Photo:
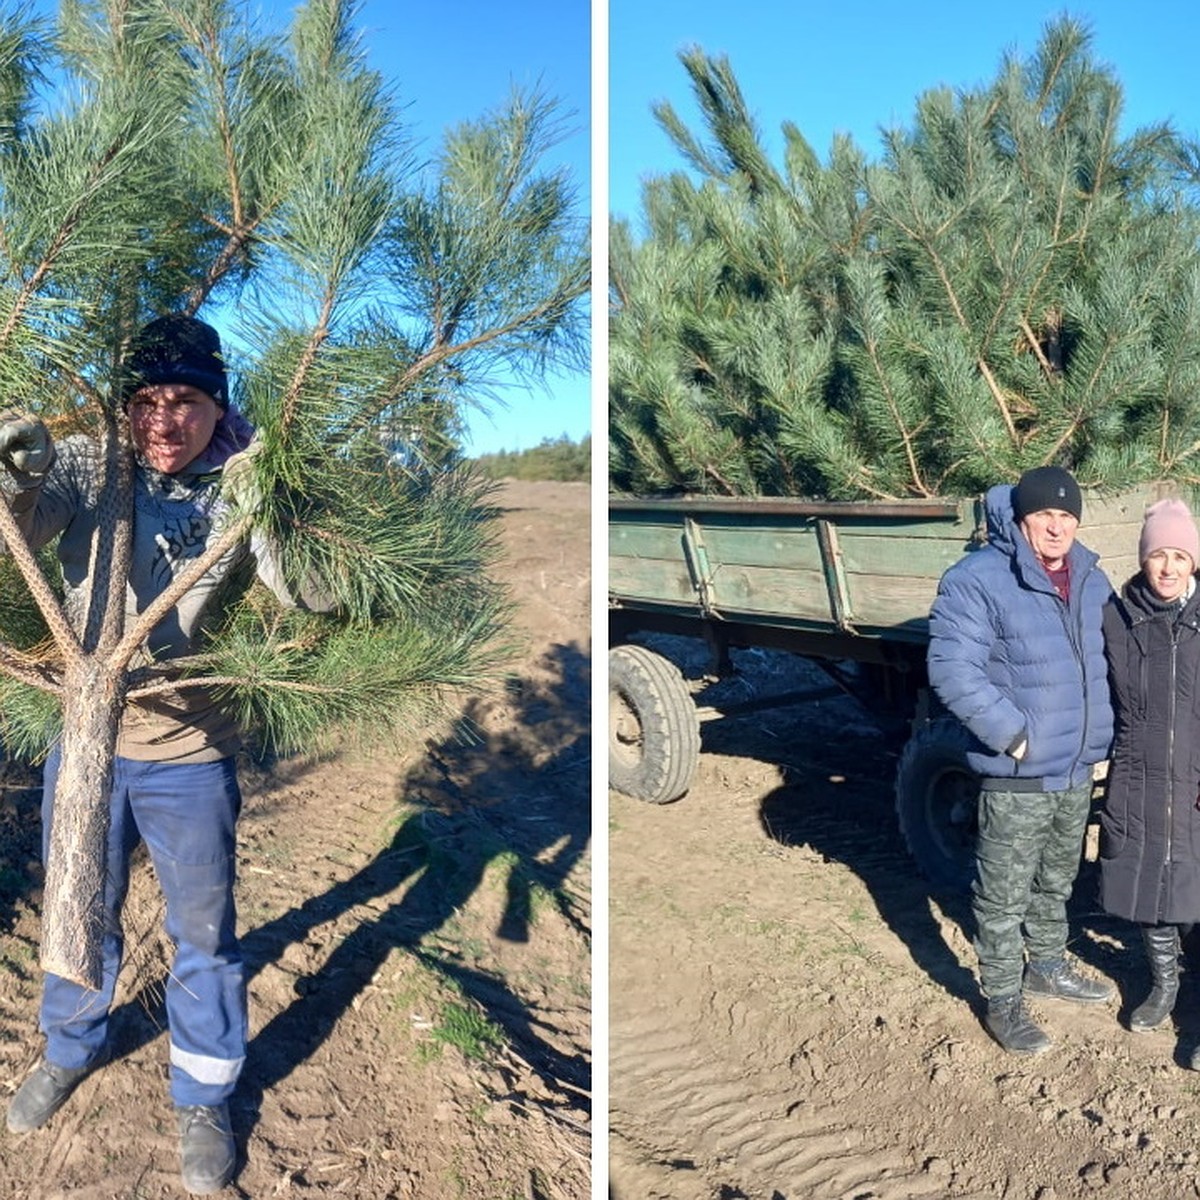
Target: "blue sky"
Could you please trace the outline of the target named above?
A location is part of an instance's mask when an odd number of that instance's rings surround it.
[[[847,132],[870,157],[880,152],[879,127],[910,124],[917,95],[935,86],[968,88],[994,79],[1006,49],[1024,58],[1034,51],[1047,22],[1066,12],[1092,27],[1094,55],[1114,68],[1124,88],[1127,128],[1169,118],[1183,133],[1200,134],[1200,88],[1195,77],[1200,16],[1191,2],[1167,0],[1151,5],[1105,0],[1063,5],[1018,0],[964,7],[960,0],[918,0],[905,4],[868,0],[845,5],[803,0],[778,5],[706,0],[609,0],[609,207],[616,215],[637,218],[642,177],[682,167],[680,158],[651,115],[651,104],[666,98],[690,126],[698,117],[677,53],[694,43],[710,54],[726,54],[771,151],[781,147],[780,122],[791,119],[824,161],[835,132]]]
[[[584,214],[589,201],[590,129],[590,13],[588,0],[441,0],[437,3],[403,3],[398,0],[363,0],[357,18],[370,64],[395,84],[412,135],[425,159],[435,154],[444,129],[497,108],[507,100],[513,86],[537,87],[559,99],[569,116],[568,135],[545,160],[550,164],[567,166],[577,178]],[[471,415],[468,454],[525,449],[564,434],[577,441],[591,429],[589,376],[582,373],[550,379],[547,387],[524,388],[514,385],[504,390],[505,408],[489,403],[488,413]],[[297,5],[282,0],[251,5],[268,15],[270,25],[284,25]]]

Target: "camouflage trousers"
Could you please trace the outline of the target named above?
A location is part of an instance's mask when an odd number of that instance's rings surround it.
[[[1013,996],[1021,988],[1025,951],[1030,961],[1054,961],[1064,956],[1068,935],[1066,905],[1078,872],[1091,795],[1091,784],[1061,792],[982,791],[980,798],[975,878],[972,887],[972,909],[976,924],[975,947],[978,958],[981,989],[986,998]]]

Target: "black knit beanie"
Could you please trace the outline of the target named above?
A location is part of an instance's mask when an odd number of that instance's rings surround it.
[[[152,320],[140,330],[133,340],[126,366],[127,374],[123,393],[126,400],[139,388],[156,384],[177,383],[194,386],[209,394],[223,410],[228,406],[228,385],[219,335],[213,327],[195,317],[173,314]]]
[[[1013,490],[1012,504],[1015,518],[1019,521],[1031,514],[1047,509],[1056,509],[1071,513],[1078,521],[1082,515],[1082,495],[1078,484],[1069,472],[1059,466],[1043,466],[1028,470],[1022,476]]]

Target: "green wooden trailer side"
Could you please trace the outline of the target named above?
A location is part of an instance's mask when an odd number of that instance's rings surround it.
[[[969,840],[976,795],[962,756],[964,737],[954,721],[938,717],[928,695],[925,662],[929,613],[939,579],[949,565],[986,543],[983,498],[842,502],[793,499],[609,498],[610,776],[616,789],[659,803],[684,795],[696,765],[700,742],[694,702],[676,667],[637,640],[640,633],[678,633],[702,638],[712,647],[716,673],[729,667],[731,647],[777,648],[811,658],[878,713],[913,730],[902,756],[896,798],[902,827],[921,868],[938,882],[962,882],[964,839]],[[1086,494],[1080,540],[1096,551],[1115,586],[1137,570],[1136,545],[1145,506],[1167,489],[1149,487],[1114,495]]]

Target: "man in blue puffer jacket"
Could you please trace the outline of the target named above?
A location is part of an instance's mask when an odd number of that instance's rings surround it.
[[[1115,995],[1112,986],[1083,977],[1067,959],[1067,900],[1077,875],[1090,801],[1094,765],[1107,757],[1113,730],[1101,625],[1102,608],[1113,590],[1095,554],[1074,539],[1082,513],[1082,496],[1074,477],[1058,466],[1027,470],[1016,486],[996,485],[986,495],[988,544],[954,564],[942,577],[930,617],[929,678],[940,700],[972,736],[968,760],[982,780],[973,900],[981,988],[987,1000],[986,1029],[1008,1052],[1033,1055],[1049,1048],[1050,1040],[1025,1010],[1021,993],[1103,1004]]]

